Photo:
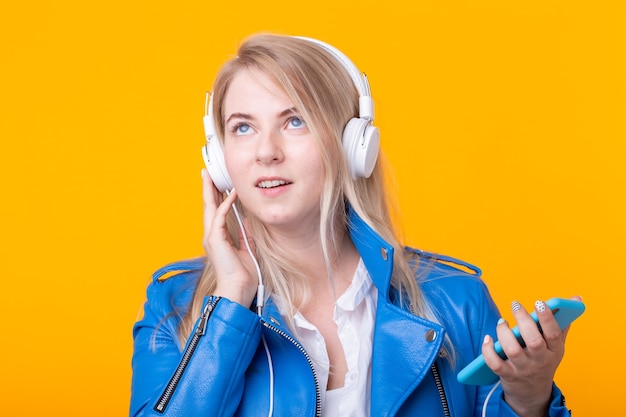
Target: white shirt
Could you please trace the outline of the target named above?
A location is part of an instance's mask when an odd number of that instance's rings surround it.
[[[308,321],[298,312],[294,317],[296,336],[309,354],[313,362],[320,386],[323,416],[358,417],[369,416],[370,404],[371,368],[374,323],[376,307],[377,291],[361,259],[360,260],[351,284],[336,302],[333,321],[337,324],[338,334],[346,358],[347,370],[343,387],[327,391],[327,385],[330,365],[325,342],[321,334],[315,326]]]

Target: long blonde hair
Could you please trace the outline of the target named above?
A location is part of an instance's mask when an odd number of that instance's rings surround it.
[[[321,47],[309,41],[287,36],[268,34],[259,34],[249,38],[240,46],[237,56],[223,64],[214,84],[213,97],[214,122],[219,136],[224,137],[223,103],[231,81],[240,71],[252,69],[264,73],[284,90],[318,139],[324,166],[324,185],[320,203],[321,214],[319,227],[323,253],[330,273],[331,260],[339,256],[337,238],[347,231],[348,223],[346,203],[370,226],[395,248],[392,285],[415,314],[431,319],[435,319],[420,291],[402,245],[400,235],[393,225],[385,183],[382,156],[378,161],[370,177],[353,180],[349,172],[341,143],[342,133],[347,121],[358,116],[358,95],[353,80],[340,62]],[[267,294],[276,294],[286,305],[289,310],[285,319],[289,322],[294,314],[310,298],[310,289],[307,280],[284,252],[272,242],[268,232],[262,223],[250,216],[248,226],[256,247],[256,254],[263,276]],[[191,304],[179,327],[181,341],[186,340],[199,315],[204,297],[216,289],[216,278],[212,265],[208,263],[196,287]],[[236,222],[232,214],[228,223],[233,242],[238,242]],[[238,206],[245,217],[245,207]]]

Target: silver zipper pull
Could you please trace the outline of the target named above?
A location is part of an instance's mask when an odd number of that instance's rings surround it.
[[[214,307],[214,305],[212,302],[208,302],[204,308],[202,314],[201,314],[199,323],[196,329],[195,334],[199,336],[203,336],[205,333],[209,317]]]

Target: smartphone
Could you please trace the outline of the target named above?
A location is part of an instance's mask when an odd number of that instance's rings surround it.
[[[478,385],[490,385],[496,383],[499,377],[490,370],[481,354],[460,371],[457,376],[458,381],[465,384]],[[553,298],[545,302],[547,306],[551,310],[555,318],[561,329],[566,327],[584,312],[585,306],[582,302],[574,300],[559,298]],[[494,345],[494,349],[502,359],[507,359],[500,344],[497,340]],[[521,345],[526,346],[516,325],[512,331]],[[534,310],[530,315],[537,324],[538,319]]]

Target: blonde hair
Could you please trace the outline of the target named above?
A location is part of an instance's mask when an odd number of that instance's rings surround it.
[[[353,180],[349,172],[341,143],[342,133],[347,121],[358,116],[358,94],[352,79],[340,62],[321,47],[307,40],[272,34],[258,34],[247,39],[239,48],[237,57],[225,62],[214,83],[213,97],[214,122],[218,136],[224,137],[224,116],[222,112],[224,99],[232,80],[240,71],[253,70],[264,73],[286,92],[319,141],[325,176],[320,205],[320,238],[329,276],[331,261],[339,255],[337,236],[342,236],[348,229],[346,203],[371,227],[395,248],[392,285],[400,296],[401,301],[416,314],[429,319],[435,319],[416,282],[413,268],[401,243],[400,234],[393,225],[384,178],[383,158],[379,157],[371,177]],[[248,226],[255,242],[256,253],[263,276],[267,294],[275,294],[284,301],[288,310],[285,319],[290,322],[294,313],[308,301],[310,292],[307,280],[284,252],[274,244],[262,223],[250,217]],[[180,340],[185,341],[199,315],[204,297],[216,289],[216,279],[212,265],[208,263],[196,287],[191,304],[179,327]],[[233,242],[238,242],[236,223],[232,213],[228,223]],[[245,207],[238,206],[245,217]]]

